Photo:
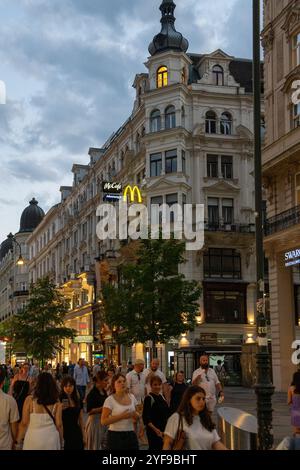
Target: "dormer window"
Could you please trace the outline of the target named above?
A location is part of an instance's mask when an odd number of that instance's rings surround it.
[[[157,88],[161,88],[167,86],[168,84],[168,70],[166,66],[162,66],[158,69],[157,74]]]
[[[221,121],[220,126],[221,134],[226,135],[231,135],[232,133],[232,117],[230,113],[226,112],[224,112],[221,116]]]
[[[218,65],[215,65],[213,68],[213,84],[219,86],[223,86],[224,84],[224,72],[222,67]]]
[[[172,104],[171,106],[167,107],[165,113],[165,129],[169,129],[177,127],[176,126],[176,117],[175,108]]]

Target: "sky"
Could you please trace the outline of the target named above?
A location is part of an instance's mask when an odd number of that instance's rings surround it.
[[[7,98],[5,105],[0,104],[0,243],[5,239],[8,232],[18,232],[21,213],[34,196],[45,211],[60,201],[59,186],[72,184],[72,163],[88,164],[88,151],[90,147],[101,147],[112,133],[129,117],[132,111],[134,96],[132,85],[136,73],[146,72],[144,63],[149,55],[148,46],[154,35],[160,31],[160,0],[0,0],[0,80],[5,82]],[[176,27],[190,42],[188,53],[209,53],[219,48],[236,57],[252,58],[251,0],[176,0]]]

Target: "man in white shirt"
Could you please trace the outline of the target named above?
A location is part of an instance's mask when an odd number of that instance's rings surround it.
[[[224,397],[222,387],[215,371],[209,367],[209,360],[208,355],[204,354],[200,356],[200,368],[196,369],[193,373],[192,380],[192,385],[197,385],[204,389],[206,393],[206,399],[207,407],[210,412],[213,412],[217,402],[216,393],[220,396]]]
[[[145,395],[145,375],[143,371],[144,369],[144,361],[141,359],[136,359],[134,365],[134,369],[126,374],[127,385],[130,393],[134,395],[139,405],[143,402]]]
[[[5,394],[2,390],[5,378],[5,373],[4,369],[0,368],[0,450],[12,450],[16,438],[19,416],[18,407],[16,401],[12,396]]]

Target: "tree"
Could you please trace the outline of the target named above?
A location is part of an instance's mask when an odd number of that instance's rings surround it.
[[[50,358],[63,349],[59,341],[65,338],[71,338],[76,334],[75,330],[68,328],[64,326],[64,319],[69,309],[69,303],[57,289],[47,276],[38,280],[35,284],[31,285],[29,300],[26,306],[12,318],[12,327],[14,343],[18,342],[22,344],[26,353],[41,361],[43,366],[45,360]]]
[[[198,301],[201,293],[201,289],[196,281],[187,281],[184,275],[178,273],[178,266],[185,262],[184,256],[185,244],[177,240],[154,240],[148,239],[140,242],[137,254],[137,262],[126,264],[120,267],[120,283],[116,286],[107,284],[103,288],[103,294],[105,321],[112,329],[117,327],[119,331],[117,341],[122,344],[131,345],[138,342],[144,343],[151,340],[154,355],[156,342],[165,343],[173,337],[177,337],[181,334],[194,329],[196,324],[195,317],[199,307]]]

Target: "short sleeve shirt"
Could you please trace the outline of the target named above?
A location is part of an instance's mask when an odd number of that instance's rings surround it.
[[[140,403],[144,400],[145,394],[145,376],[144,372],[138,373],[134,370],[129,372],[126,376],[127,384],[129,391],[129,393],[132,393],[135,397],[138,403]]]
[[[19,421],[19,416],[18,407],[15,399],[11,396],[6,394],[0,389],[0,450],[11,450],[12,444],[12,439],[10,427],[10,424]]]
[[[196,370],[195,370],[192,377],[192,381],[193,381],[198,377],[197,385],[198,385],[204,389],[206,393],[206,398],[215,398],[216,394],[216,385],[220,383],[216,373],[212,368],[208,368],[207,370],[200,368]]]
[[[153,374],[160,377],[162,381],[163,384],[167,382],[165,375],[161,370],[157,369],[155,372],[150,369],[146,369],[144,372],[145,379],[146,383],[147,394],[149,394],[151,392],[151,388],[149,380],[147,381],[148,376],[151,374]]]
[[[130,394],[131,404],[129,405],[122,405],[115,399],[113,395],[109,396],[105,401],[103,407],[111,410],[111,416],[115,416],[125,412],[126,411],[134,412],[138,403],[134,395]],[[130,419],[124,419],[117,422],[109,425],[109,430],[112,431],[119,431],[117,432],[126,431],[124,432],[134,431],[134,426],[133,421],[130,417]]]
[[[210,431],[203,427],[200,420],[200,416],[194,416],[192,425],[190,427],[183,417],[183,430],[185,433],[187,438],[186,443],[187,450],[212,450],[212,445],[221,440],[216,430]],[[171,439],[175,440],[178,431],[179,421],[179,413],[175,413],[169,418],[164,434],[169,436]]]

